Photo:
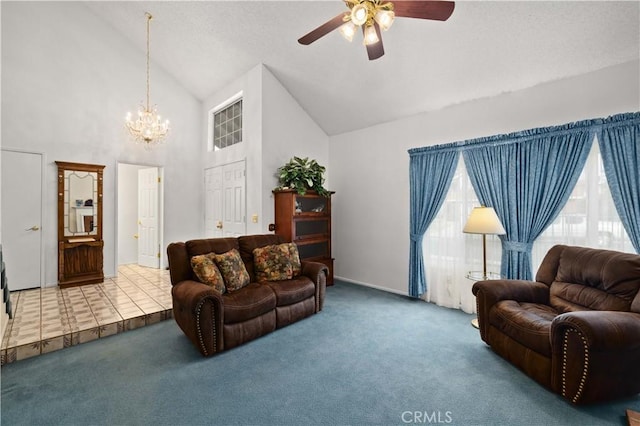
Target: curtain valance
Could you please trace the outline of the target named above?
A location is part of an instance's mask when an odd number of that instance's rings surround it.
[[[477,138],[430,146],[409,149],[408,152],[410,156],[428,155],[435,152],[458,151],[480,148],[486,146],[496,146],[502,144],[508,144],[525,142],[545,137],[564,136],[584,131],[597,132],[604,128],[611,128],[622,126],[636,125],[640,124],[640,112],[631,112],[614,115],[604,118],[588,119],[556,126],[534,128],[522,131]]]

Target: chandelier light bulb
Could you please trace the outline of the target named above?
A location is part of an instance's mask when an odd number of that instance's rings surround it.
[[[342,25],[339,30],[341,35],[347,40],[350,42],[352,41],[356,31],[356,25],[351,21],[349,21]]]

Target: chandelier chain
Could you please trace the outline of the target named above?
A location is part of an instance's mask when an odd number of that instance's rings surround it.
[[[150,104],[150,21],[154,18],[150,13],[146,12],[147,20],[146,37],[147,35],[147,46],[146,65],[147,69],[146,76],[146,85],[147,91],[146,104],[147,110],[149,110]]]

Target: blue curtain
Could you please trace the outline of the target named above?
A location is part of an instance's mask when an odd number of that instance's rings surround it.
[[[640,113],[616,115],[605,121],[598,135],[598,139],[607,179],[616,209],[637,253],[640,253]]]
[[[425,293],[427,287],[422,248],[423,237],[429,225],[433,220],[443,203],[451,183],[460,153],[457,149],[445,149],[431,150],[427,148],[409,150],[410,156],[410,251],[409,274],[409,296],[418,297]]]
[[[500,237],[502,241],[502,252],[501,275],[506,278],[531,280],[533,276],[531,268],[531,250],[534,241],[555,218],[566,203],[584,166],[594,138],[595,130],[590,121],[558,127],[540,128],[512,134],[488,138],[476,147],[468,144],[463,151],[464,161],[476,194],[483,205],[494,207],[506,231],[506,235]]]
[[[597,131],[608,181],[617,210],[636,250],[640,253],[640,111],[551,127],[534,129],[503,135],[499,135],[409,150],[410,156],[410,254],[409,293],[416,298],[427,291],[422,252],[422,238],[429,225],[441,207],[451,182],[459,152],[463,152],[465,164],[476,193],[484,205],[494,207],[506,230],[506,235],[502,236],[502,257],[501,276],[508,278],[532,280],[531,251],[534,240],[553,222],[567,201],[582,171]]]

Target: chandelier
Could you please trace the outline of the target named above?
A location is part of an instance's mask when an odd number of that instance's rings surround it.
[[[131,137],[138,143],[145,143],[145,148],[149,148],[154,145],[161,143],[165,138],[169,130],[169,120],[162,121],[161,117],[157,112],[157,106],[150,107],[150,22],[153,17],[149,12],[145,13],[147,20],[146,34],[147,38],[146,73],[146,105],[140,105],[137,118],[134,120],[130,111],[127,115],[125,123]]]
[[[377,43],[380,41],[374,25],[375,21],[384,32],[391,27],[395,17],[393,3],[376,0],[346,0],[347,5],[351,11],[344,16],[345,23],[340,28],[340,32],[343,37],[351,42],[359,26],[364,29],[364,44],[369,45]]]

